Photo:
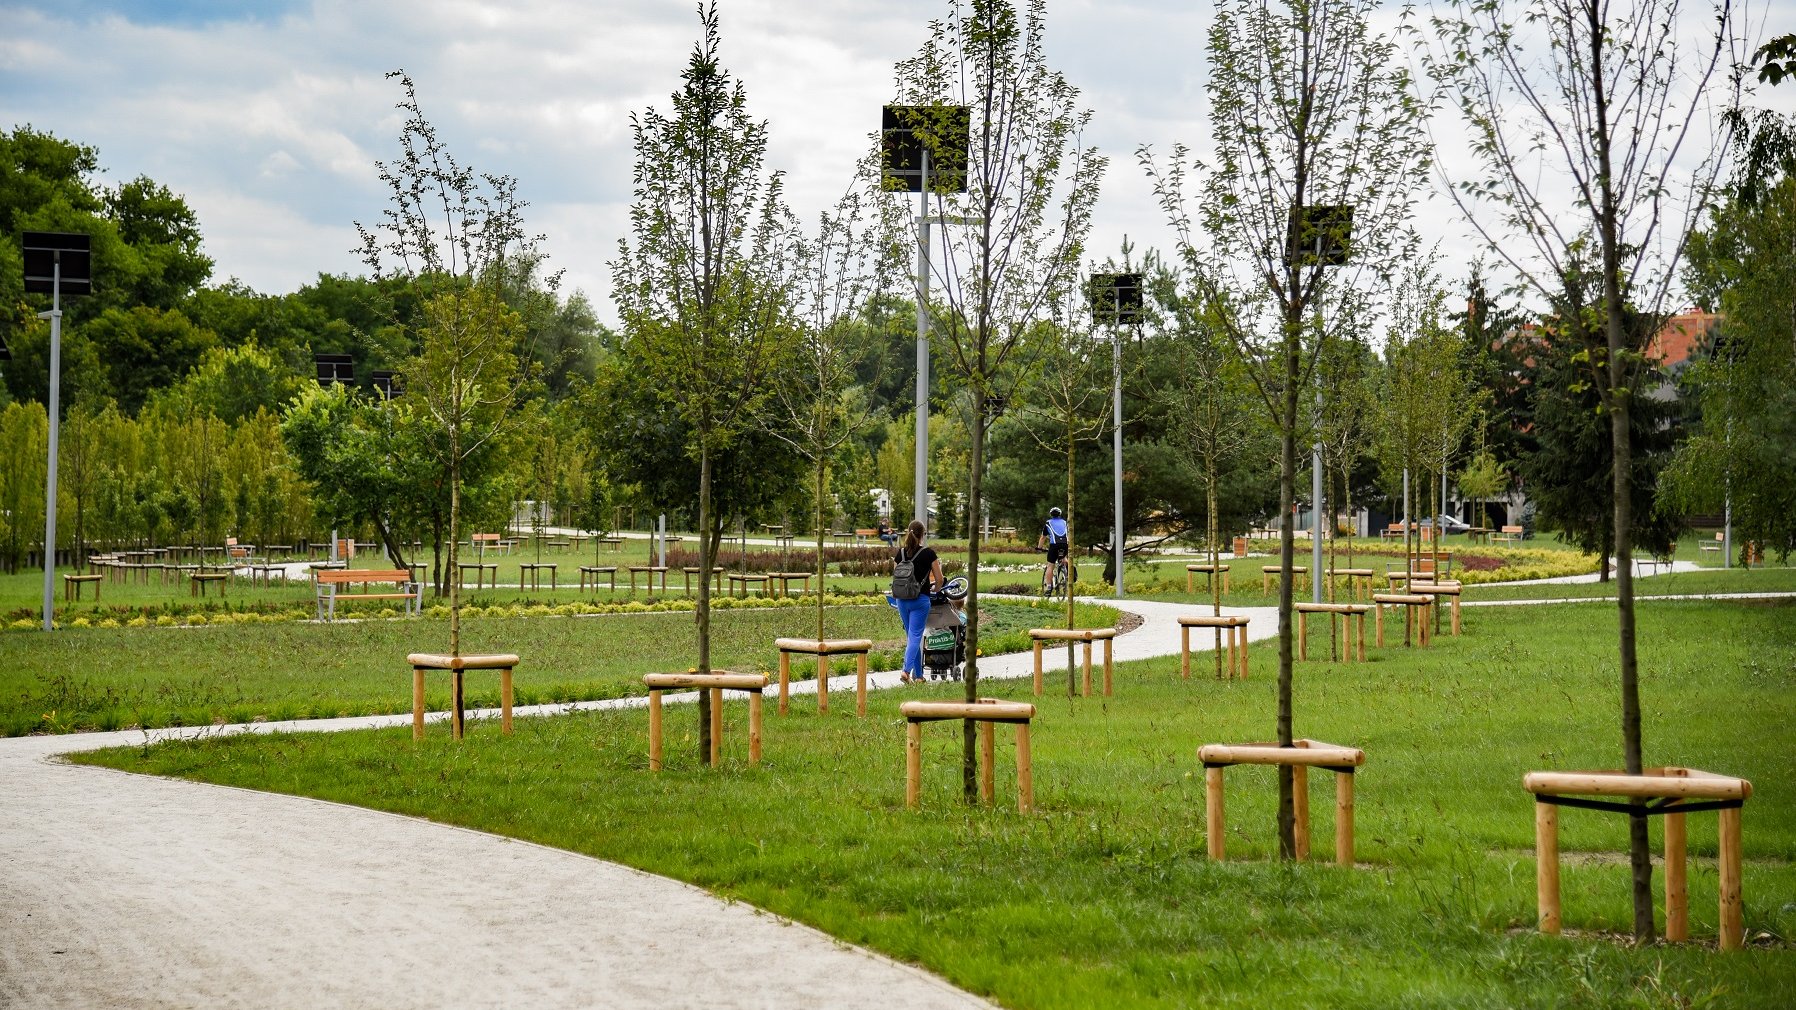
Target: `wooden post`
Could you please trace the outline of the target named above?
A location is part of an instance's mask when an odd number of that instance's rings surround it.
[[[1082,697],[1091,697],[1093,683],[1092,672],[1093,644],[1088,637],[1083,644],[1082,687]],[[1069,642],[1069,650],[1073,643]]]
[[[1238,643],[1238,678],[1245,680],[1248,676],[1248,639],[1245,625],[1236,625],[1235,630]]]
[[[1669,813],[1664,816],[1664,861],[1666,918],[1665,937],[1666,941],[1679,942],[1688,940],[1688,904],[1686,862],[1686,830],[1685,815],[1681,813]]]
[[[651,690],[649,694],[650,744],[649,766],[651,771],[659,771],[663,768],[662,709],[661,690]]]
[[[723,694],[720,688],[710,688],[710,749],[709,754],[711,767],[720,765],[721,739],[723,730],[722,709]]]
[[[1309,803],[1307,780],[1307,767],[1302,765],[1292,765],[1293,786],[1294,842],[1294,856],[1297,861],[1307,861],[1310,856],[1310,836]]]
[[[1374,600],[1376,636],[1376,645],[1380,648],[1385,647],[1384,622],[1384,604]]]
[[[1558,842],[1557,833],[1557,805],[1536,801],[1537,897],[1539,928],[1542,933],[1557,936],[1561,931],[1561,921]]]
[[[1113,638],[1105,638],[1104,643],[1104,696],[1113,696]]]
[[[981,780],[980,787],[982,800],[987,803],[992,803],[995,799],[995,724],[988,721],[979,723],[981,754]]]
[[[1212,767],[1205,770],[1206,825],[1208,852],[1209,859],[1220,861],[1224,858],[1224,820],[1223,767]]]
[[[907,724],[906,749],[906,807],[915,811],[920,804],[921,748],[921,723],[910,720]]]
[[[459,740],[463,739],[465,728],[464,671],[458,668],[451,671],[452,687],[452,735],[454,739]]]
[[[829,668],[830,658],[827,652],[820,651],[818,655],[818,666],[817,673],[818,707],[819,713],[826,713],[828,709]]]
[[[1033,682],[1034,694],[1038,696],[1043,693],[1043,669],[1042,664],[1043,642],[1038,639],[1032,642],[1033,660]]]
[[[425,714],[425,670],[419,667],[414,667],[413,692],[414,707],[413,714],[413,720],[414,740],[421,740],[424,734]]]
[[[758,690],[749,694],[750,710],[750,765],[757,765],[760,761],[762,750],[762,695]]]
[[[1030,750],[1030,731],[1028,723],[1019,721],[1016,725],[1016,741],[1018,785],[1018,813],[1030,813],[1033,808],[1032,764]],[[1735,903],[1736,925],[1738,920],[1738,889],[1736,872]],[[1736,871],[1738,866],[1737,853],[1738,834],[1736,830]]]
[[[1181,624],[1181,674],[1183,679],[1189,679],[1191,650],[1190,641],[1190,627]]]
[[[1338,865],[1350,868],[1354,865],[1354,773],[1348,772],[1336,772],[1336,860]]]
[[[857,716],[864,717],[866,713],[867,695],[867,681],[869,670],[869,663],[868,652],[864,650],[857,654]]]
[[[1307,661],[1307,612],[1299,611],[1297,615],[1298,619],[1299,661]]]
[[[1366,652],[1365,615],[1362,613],[1356,616],[1358,647],[1358,661],[1362,663],[1366,661]]]
[[[1718,810],[1719,946],[1721,950],[1738,950],[1743,943],[1741,812],[1739,808]]]
[[[790,670],[790,653],[781,650],[779,660],[779,676],[780,688],[778,708],[778,713],[783,716],[788,713],[788,705]]]
[[[502,731],[504,735],[509,736],[513,735],[512,717],[513,703],[513,670],[509,667],[503,667],[501,671]]]

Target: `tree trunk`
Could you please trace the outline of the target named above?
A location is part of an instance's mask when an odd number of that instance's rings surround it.
[[[1301,354],[1299,306],[1291,305],[1286,312],[1284,350],[1285,366],[1281,434],[1280,513],[1282,517],[1280,536],[1280,585],[1278,609],[1279,664],[1277,695],[1277,741],[1280,746],[1293,746],[1293,594],[1295,578],[1290,572],[1294,563],[1293,511]],[[1294,781],[1291,765],[1278,766],[1279,791],[1277,821],[1281,859],[1294,859],[1296,854],[1294,823]]]
[[[1218,569],[1220,562],[1220,525],[1217,513],[1217,477],[1215,459],[1213,454],[1206,459],[1206,478],[1207,522],[1206,541],[1209,550],[1211,599],[1213,616],[1220,616],[1220,602],[1222,574]],[[1213,656],[1215,677],[1219,680],[1223,679],[1223,651],[1220,631],[1214,631],[1213,636]]]
[[[710,601],[711,573],[715,556],[711,535],[712,456],[708,440],[701,431],[700,440],[699,535],[701,575],[695,618],[697,634],[697,673],[710,674]],[[697,744],[697,757],[701,766],[708,764],[710,752],[710,691],[700,690],[696,707],[698,723]]]
[[[450,547],[449,571],[458,571],[459,555],[459,497],[460,451],[459,426],[452,426],[450,433],[450,502],[449,525]],[[461,608],[460,593],[460,578],[449,580],[450,594],[450,653],[452,657],[460,655]],[[454,418],[459,418],[459,409],[454,412]]]
[[[824,639],[825,623],[825,584],[826,566],[824,551],[826,470],[827,458],[820,445],[817,452],[816,495],[817,523],[816,528],[816,574],[818,582],[817,601],[817,638],[820,642]],[[708,571],[704,577],[709,577]]]
[[[980,542],[976,522],[969,525],[968,548],[968,577],[966,657],[964,679],[964,701],[972,703],[978,699],[978,651],[980,635],[979,608],[979,572]],[[984,464],[987,396],[982,381],[972,382],[973,400],[968,507],[968,515],[977,517],[982,514],[982,472]],[[978,803],[976,739],[976,726],[972,720],[963,720],[963,798],[970,805]],[[981,353],[979,365],[983,375],[984,357]]]
[[[1631,556],[1632,537],[1630,396],[1624,334],[1622,286],[1616,200],[1613,192],[1607,84],[1604,74],[1604,50],[1610,35],[1602,20],[1602,8],[1592,4],[1586,8],[1593,61],[1591,67],[1600,192],[1599,223],[1604,272],[1604,298],[1612,452],[1613,532],[1617,565],[1618,634],[1625,768],[1628,775],[1642,774],[1643,756]],[[1636,812],[1629,817],[1630,854],[1633,888],[1634,936],[1644,943],[1654,938],[1651,856],[1645,814]]]

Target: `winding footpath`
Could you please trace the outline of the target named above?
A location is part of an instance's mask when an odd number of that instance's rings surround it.
[[[915,1010],[990,1006],[933,975],[689,885],[577,854],[432,822],[315,800],[72,765],[56,759],[61,754],[202,733],[345,730],[407,723],[410,715],[0,740],[0,1008],[303,1007],[381,1008],[492,1007],[833,1007],[885,1005]],[[1128,601],[1145,623],[1115,642],[1118,661],[1177,653],[1181,605]],[[985,677],[1029,677],[1030,655],[985,659]],[[519,716],[643,702],[626,700],[518,709]],[[1256,636],[1274,634],[1271,608],[1247,608]],[[896,687],[898,674],[873,676],[878,687]],[[852,677],[830,686],[852,691]]]

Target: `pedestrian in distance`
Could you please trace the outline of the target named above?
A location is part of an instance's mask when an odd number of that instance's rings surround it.
[[[903,542],[895,554],[891,598],[898,610],[906,635],[906,646],[901,681],[906,683],[925,680],[922,642],[926,623],[931,607],[931,594],[945,586],[941,563],[933,548],[923,545],[927,535],[922,521],[912,521],[908,528]]]

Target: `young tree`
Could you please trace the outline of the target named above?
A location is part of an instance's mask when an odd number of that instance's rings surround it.
[[[1280,563],[1288,569],[1295,559],[1292,523],[1298,444],[1308,432],[1314,363],[1321,343],[1347,321],[1364,326],[1368,293],[1409,249],[1404,227],[1430,159],[1419,105],[1394,43],[1374,31],[1375,0],[1322,0],[1269,4],[1259,0],[1223,0],[1209,35],[1211,120],[1216,162],[1208,165],[1180,144],[1164,168],[1144,146],[1138,155],[1175,230],[1189,282],[1197,286],[1240,358],[1280,437]],[[1284,579],[1279,599],[1278,743],[1292,745],[1292,579]],[[1310,208],[1351,206],[1350,268],[1324,267],[1315,246],[1343,247],[1349,237]],[[1293,790],[1290,768],[1280,768],[1278,818],[1281,854],[1294,857]],[[1188,180],[1195,174],[1200,207],[1195,222],[1186,205]],[[1324,284],[1330,269],[1340,276]]]
[[[774,387],[774,405],[767,430],[811,462],[814,476],[816,604],[816,632],[819,642],[825,638],[825,535],[829,528],[827,485],[830,459],[871,421],[870,404],[856,392],[857,375],[870,350],[863,317],[870,300],[879,295],[881,279],[897,272],[893,244],[875,240],[865,202],[868,194],[856,189],[845,195],[832,211],[820,215],[816,237],[801,240],[796,247],[794,367]]]
[[[1545,301],[1554,301],[1586,241],[1600,262],[1601,404],[1609,419],[1614,545],[1617,558],[1618,656],[1625,769],[1639,775],[1643,765],[1631,556],[1636,519],[1633,506],[1632,412],[1644,361],[1635,339],[1655,330],[1689,234],[1715,182],[1730,131],[1722,112],[1737,103],[1744,56],[1730,0],[1689,12],[1681,0],[1641,0],[1618,6],[1599,0],[1563,0],[1535,5],[1514,0],[1452,0],[1449,13],[1432,19],[1438,42],[1429,64],[1436,79],[1450,88],[1467,124],[1482,174],[1458,180],[1451,190],[1473,228]],[[1646,816],[1630,816],[1635,936],[1645,941],[1654,935],[1650,857]],[[1630,335],[1625,316],[1631,311],[1643,314],[1650,324]]]
[[[1078,108],[1078,90],[1047,63],[1045,1],[1031,0],[1023,11],[1002,0],[974,0],[933,24],[919,55],[897,65],[897,101],[913,107],[966,106],[970,111],[970,152],[950,151],[944,143],[948,132],[915,122],[935,165],[965,164],[965,193],[955,192],[948,171],[932,175],[929,195],[931,282],[940,299],[927,307],[933,339],[968,392],[971,451],[966,506],[970,529],[977,530],[983,514],[983,472],[993,396],[1005,396],[1013,379],[1009,372],[1040,319],[1074,285],[1105,160],[1082,139],[1091,111]],[[978,695],[979,536],[968,537],[968,639],[964,691],[969,703]],[[975,726],[967,721],[963,736],[963,795],[968,803],[977,802]],[[896,200],[883,205],[895,233],[911,233],[920,244],[924,225]]]
[[[477,173],[458,162],[420,109],[413,80],[401,70],[386,75],[401,82],[405,96],[398,106],[406,115],[400,138],[401,158],[393,164],[376,163],[391,200],[373,229],[357,224],[363,258],[376,280],[400,279],[418,295],[421,353],[402,370],[414,421],[433,425],[441,437],[419,440],[434,450],[448,485],[449,572],[459,564],[463,485],[468,469],[505,430],[524,374],[519,366],[521,322],[503,299],[509,262],[537,262],[539,238],[525,235],[515,178]],[[460,580],[450,581],[450,655],[459,657],[461,637]],[[404,563],[394,544],[388,543],[395,563]]]
[[[748,114],[746,89],[720,63],[721,33],[715,3],[699,7],[702,33],[672,98],[671,116],[651,108],[632,117],[635,159],[630,238],[621,240],[613,265],[615,301],[626,339],[649,371],[645,377],[685,424],[686,451],[699,462],[698,517],[701,569],[710,572],[729,516],[714,504],[714,465],[756,421],[785,348],[792,248],[790,216],[782,204],[781,174],[764,169],[768,127]],[[710,578],[700,578],[697,608],[697,671],[710,672]],[[702,693],[698,707],[698,753],[703,760],[710,750],[708,697]]]
[[[1347,539],[1348,567],[1353,565],[1354,474],[1375,438],[1378,401],[1375,388],[1380,377],[1378,361],[1372,349],[1355,334],[1325,343],[1318,367],[1328,395],[1323,398],[1318,423],[1324,468],[1337,479],[1342,512],[1347,515],[1350,527]],[[1330,536],[1330,570],[1336,569],[1337,537]],[[1330,579],[1331,594],[1335,583]]]

